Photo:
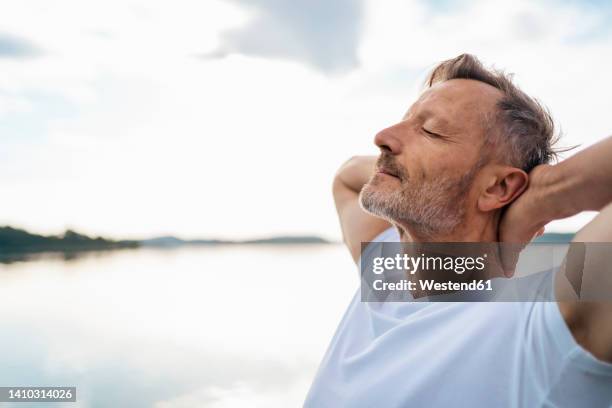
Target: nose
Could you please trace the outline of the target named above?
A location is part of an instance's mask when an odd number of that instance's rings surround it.
[[[374,142],[381,150],[394,155],[400,154],[401,150],[401,143],[396,134],[397,130],[395,125],[390,127],[386,128],[379,132],[377,134],[374,139]]]

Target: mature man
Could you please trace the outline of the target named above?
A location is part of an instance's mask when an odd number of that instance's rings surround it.
[[[376,241],[429,242],[529,242],[548,222],[587,210],[600,211],[596,218],[574,236],[578,242],[612,242],[612,137],[605,140],[555,165],[548,164],[554,157],[554,126],[549,113],[515,86],[505,74],[484,68],[475,57],[465,54],[439,64],[430,75],[425,89],[400,122],[379,132],[374,139],[380,150],[380,157],[353,157],[339,170],[334,181],[333,192],[345,242],[355,261],[359,262],[362,242]],[[326,353],[304,405],[311,407],[450,407],[611,407],[612,402],[612,302],[421,302],[364,303],[356,293]],[[554,284],[556,299],[567,299],[568,285]],[[506,273],[513,268],[507,254],[502,253],[497,261]]]

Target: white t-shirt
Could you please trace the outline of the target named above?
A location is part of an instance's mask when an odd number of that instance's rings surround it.
[[[385,302],[369,303],[361,302],[358,289],[340,324],[323,359],[305,402],[305,407],[487,407],[612,407],[612,364],[600,361],[576,343],[555,302]],[[395,229],[388,229],[373,241],[398,242],[399,238]]]

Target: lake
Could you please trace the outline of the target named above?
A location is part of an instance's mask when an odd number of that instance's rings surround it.
[[[148,248],[86,253],[70,260],[58,255],[42,255],[26,261],[0,265],[0,315],[1,321],[0,386],[77,386],[77,402],[48,405],[72,407],[153,407],[160,408],[193,407],[288,407],[301,406],[317,367],[344,311],[358,286],[357,271],[344,247],[340,245],[245,245],[241,246],[186,246],[166,249]],[[0,407],[16,406],[22,408],[41,405],[26,403],[0,403]]]

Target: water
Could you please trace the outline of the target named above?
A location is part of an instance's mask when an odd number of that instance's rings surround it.
[[[0,265],[0,386],[77,386],[77,403],[50,405],[73,407],[292,407],[301,405],[320,360],[357,285],[357,274],[346,250],[341,245],[304,245],[260,246],[189,247],[170,249],[150,248],[93,253],[67,260],[58,256],[44,256],[28,261]],[[41,405],[25,403],[0,403],[1,407],[15,406],[22,408]]]

